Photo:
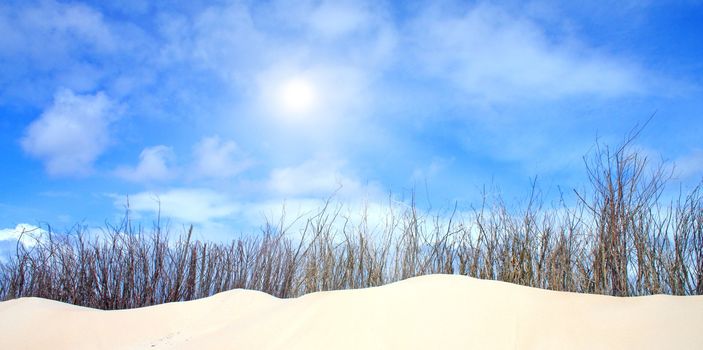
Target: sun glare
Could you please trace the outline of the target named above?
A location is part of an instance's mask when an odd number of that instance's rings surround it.
[[[299,78],[296,78],[285,81],[280,87],[279,94],[280,103],[283,110],[286,114],[295,115],[299,115],[309,113],[314,108],[317,98],[314,86],[307,80]]]

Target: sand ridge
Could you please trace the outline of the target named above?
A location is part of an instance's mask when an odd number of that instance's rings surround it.
[[[0,303],[0,349],[438,349],[442,348],[511,349],[700,349],[703,343],[703,296],[655,296],[622,298],[549,291],[493,281],[485,281],[463,276],[428,275],[374,288],[314,293],[292,299],[279,299],[260,292],[244,290],[233,290],[195,301],[172,303],[130,310],[102,311],[36,298],[24,298]]]

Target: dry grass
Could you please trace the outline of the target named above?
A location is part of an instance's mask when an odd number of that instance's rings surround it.
[[[371,225],[367,212],[354,220],[342,214],[342,207],[329,202],[315,214],[302,219],[303,229],[292,232],[283,219],[278,224],[267,223],[260,233],[240,237],[227,244],[192,240],[192,226],[174,241],[157,225],[149,230],[133,226],[128,217],[117,226],[107,226],[99,237],[88,237],[80,226],[65,234],[52,234],[30,249],[18,244],[16,254],[7,262],[0,265],[0,299],[35,296],[104,309],[121,309],[200,298],[235,288],[259,290],[279,297],[293,297],[316,291],[376,286],[419,275],[435,273],[459,274],[554,290],[627,296],[661,293],[683,295],[703,294],[703,198],[700,186],[668,203],[662,203],[661,194],[668,177],[664,167],[650,167],[648,160],[629,148],[631,138],[615,151],[600,146],[586,162],[591,187],[589,191],[575,191],[576,204],[545,209],[535,186],[527,204],[521,210],[512,210],[499,198],[486,195],[481,207],[459,214],[456,209],[448,213],[432,215],[421,212],[414,203],[401,210],[390,208],[382,225]]]

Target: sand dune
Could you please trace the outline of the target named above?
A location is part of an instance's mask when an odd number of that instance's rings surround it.
[[[377,288],[316,293],[293,299],[278,299],[260,292],[236,290],[223,293],[201,300],[120,311],[101,311],[35,298],[25,298],[0,303],[0,349],[414,349],[443,349],[456,348],[503,349],[702,349],[703,343],[703,297],[658,296],[625,298],[553,292],[461,276],[431,275],[411,279]]]

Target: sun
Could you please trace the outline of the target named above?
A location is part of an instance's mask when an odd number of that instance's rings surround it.
[[[280,86],[278,93],[278,101],[283,112],[288,115],[296,115],[296,116],[308,114],[313,110],[317,102],[317,93],[315,87],[309,80],[302,78],[292,78],[283,82]]]

